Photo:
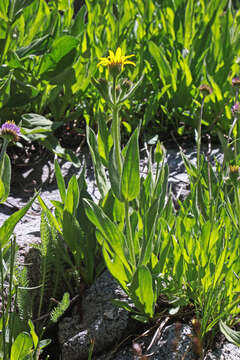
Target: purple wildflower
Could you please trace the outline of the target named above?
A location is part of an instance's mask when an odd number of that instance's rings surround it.
[[[233,88],[234,86],[239,87],[240,85],[240,79],[237,75],[236,77],[232,78],[232,84]]]
[[[2,126],[0,130],[1,131],[1,135],[2,137],[6,137],[9,141],[17,142],[19,139],[20,132],[20,128],[16,125],[14,121],[6,121]]]
[[[233,115],[238,114],[240,111],[240,105],[238,102],[234,104],[231,109]]]

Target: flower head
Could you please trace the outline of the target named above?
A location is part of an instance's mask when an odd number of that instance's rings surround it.
[[[1,126],[0,131],[0,135],[5,138],[9,141],[17,142],[19,139],[20,132],[20,128],[16,125],[14,121],[7,121]]]
[[[240,87],[240,78],[237,76],[233,78],[232,81],[232,86],[234,87],[237,86],[235,87]]]
[[[239,166],[237,165],[229,165],[229,177],[232,182],[232,183],[236,185],[239,181]]]
[[[211,94],[212,92],[212,88],[209,86],[205,84],[201,84],[203,85],[200,85],[199,89],[203,96],[206,96]]]
[[[231,109],[233,115],[238,114],[240,113],[240,106],[239,102],[238,102],[234,104]]]
[[[124,56],[120,47],[119,46],[115,54],[114,53],[113,51],[109,50],[109,56],[107,57],[102,57],[101,56],[100,61],[97,66],[108,66],[110,71],[113,75],[117,75],[119,73],[124,69],[124,65],[129,64],[136,66],[135,63],[129,60],[128,59],[136,55],[132,55]]]
[[[238,175],[239,171],[239,166],[237,165],[229,165],[229,169],[230,173],[235,174],[233,173],[237,173]]]

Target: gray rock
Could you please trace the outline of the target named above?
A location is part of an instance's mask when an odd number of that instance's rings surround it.
[[[144,360],[146,359],[157,360],[196,360],[201,359],[194,344],[194,334],[192,329],[189,325],[182,324],[179,329],[179,325],[173,324],[165,327],[160,335],[161,336],[155,338],[153,345],[148,347],[152,340],[153,336],[143,336],[137,340],[137,344],[141,351]],[[203,360],[240,360],[240,348],[230,343],[224,343],[220,348],[214,351],[209,351],[203,358]],[[125,348],[115,353],[112,351],[95,358],[95,360],[133,360],[142,359],[134,352],[133,347],[125,347]]]
[[[59,325],[59,340],[62,350],[62,360],[71,360],[84,359],[88,357],[89,350],[91,341],[94,341],[94,352],[101,352],[109,346],[119,341],[128,328],[129,312],[112,304],[111,299],[117,299],[123,301],[127,301],[126,295],[115,280],[111,276],[106,270],[86,292],[83,298],[81,313],[82,317],[80,322],[78,314],[72,318],[63,319]]]
[[[143,358],[154,360],[196,360],[196,355],[194,352],[192,344],[192,329],[187,325],[180,324],[180,327],[175,324],[171,324],[173,325],[166,326],[160,334],[154,338],[153,344],[150,343],[153,339],[153,335],[149,336],[143,336],[137,340],[137,346],[141,349],[138,357],[136,353],[133,349],[133,347],[124,349],[120,351],[116,354],[105,354],[102,356],[95,359],[98,360],[132,360],[141,359],[140,354],[142,353]]]
[[[237,347],[236,345],[229,343],[224,343],[222,347],[221,345],[221,348],[215,351],[211,352],[207,354],[204,360],[240,360],[240,347]]]

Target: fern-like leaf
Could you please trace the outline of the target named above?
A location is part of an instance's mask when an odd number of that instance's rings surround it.
[[[52,322],[57,323],[57,322],[61,316],[62,316],[69,306],[70,304],[70,298],[69,293],[65,292],[62,299],[55,308],[51,311],[50,318]]]

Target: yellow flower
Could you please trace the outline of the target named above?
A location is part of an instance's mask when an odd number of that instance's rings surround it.
[[[120,72],[121,71],[124,69],[124,65],[129,64],[136,66],[134,62],[127,60],[130,58],[136,55],[130,55],[126,56],[122,55],[122,51],[120,47],[119,46],[115,54],[114,53],[113,51],[109,50],[109,56],[100,58],[100,61],[97,66],[99,67],[100,65],[104,66],[108,66],[110,69],[114,70],[114,69]]]

